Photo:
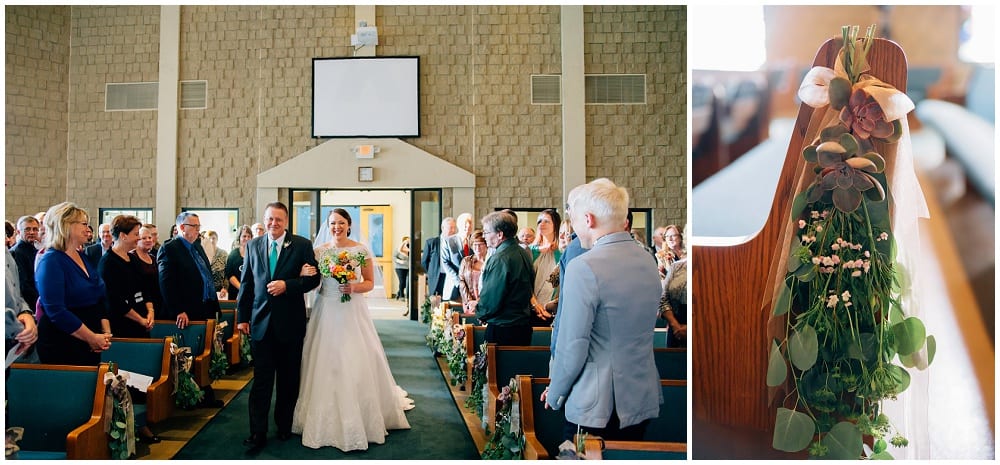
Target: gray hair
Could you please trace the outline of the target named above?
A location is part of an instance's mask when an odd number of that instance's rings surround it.
[[[568,195],[568,205],[572,216],[590,213],[597,219],[599,224],[608,224],[613,225],[617,228],[624,226],[628,210],[629,196],[626,189],[618,186],[606,178],[601,178],[576,187]]]
[[[193,217],[198,218],[198,214],[188,211],[186,211],[179,214],[176,219],[176,225],[179,226],[185,223],[189,217]]]
[[[502,233],[505,240],[516,236],[518,226],[516,220],[513,215],[502,211],[496,211],[488,214],[481,220],[485,231],[486,229]]]

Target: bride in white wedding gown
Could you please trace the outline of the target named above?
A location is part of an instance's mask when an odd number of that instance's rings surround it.
[[[316,247],[315,252],[320,266],[334,262],[337,255],[345,251],[352,256],[361,253],[368,258],[355,280],[342,284],[325,273],[308,323],[303,350],[301,383],[291,431],[302,436],[302,445],[312,448],[332,446],[344,451],[367,450],[369,443],[384,444],[388,430],[411,428],[403,412],[414,406],[404,390],[398,387],[390,371],[384,351],[370,315],[364,294],[374,287],[372,254],[367,247],[348,238],[351,222],[349,214],[341,209],[334,209],[327,218],[332,240]],[[303,270],[304,275],[314,274],[318,270],[307,265]],[[343,301],[346,294],[351,300]]]

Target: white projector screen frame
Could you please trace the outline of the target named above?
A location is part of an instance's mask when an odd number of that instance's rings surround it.
[[[411,56],[392,57],[346,57],[313,59],[313,81],[312,138],[390,137],[404,138],[420,136],[419,77],[419,57]]]

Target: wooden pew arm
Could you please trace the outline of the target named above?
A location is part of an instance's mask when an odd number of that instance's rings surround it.
[[[110,459],[110,450],[108,444],[108,437],[103,430],[104,424],[104,407],[106,387],[104,378],[110,367],[107,363],[100,363],[97,375],[97,385],[95,391],[91,418],[87,422],[73,430],[67,435],[66,444],[67,459]]]

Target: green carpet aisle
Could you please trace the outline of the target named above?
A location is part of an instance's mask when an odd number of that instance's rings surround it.
[[[345,453],[331,447],[315,450],[302,446],[299,435],[286,442],[276,440],[272,415],[267,448],[254,458],[246,455],[242,440],[248,436],[247,412],[249,385],[178,452],[174,459],[191,460],[242,459],[380,459],[384,460],[419,459],[479,459],[479,454],[439,368],[424,341],[427,327],[417,322],[404,320],[376,320],[375,325],[382,341],[396,382],[407,391],[417,406],[406,414],[412,429],[391,431],[382,445],[371,444],[368,450]]]

